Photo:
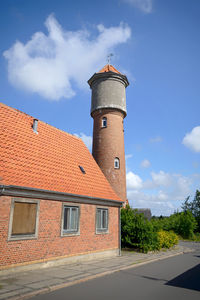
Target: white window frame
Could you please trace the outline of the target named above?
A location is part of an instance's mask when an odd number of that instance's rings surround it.
[[[97,207],[96,210],[96,234],[101,234],[108,233],[109,219],[109,212],[108,208],[101,207]],[[105,227],[101,226],[103,225],[103,215],[105,211],[106,215],[106,225]],[[100,226],[98,226],[98,215],[100,211]]]
[[[21,198],[13,198],[11,202],[10,215],[9,225],[8,234],[8,241],[19,240],[37,239],[38,237],[38,232],[39,214],[40,200]],[[28,203],[33,204],[37,204],[36,212],[35,231],[34,233],[30,234],[22,234],[12,235],[12,231],[13,221],[14,212],[15,202]]]
[[[107,126],[107,117],[103,117],[102,120],[102,128],[106,128]]]
[[[114,168],[116,169],[120,169],[120,159],[117,157],[115,157],[114,160]]]
[[[73,203],[63,203],[62,208],[61,228],[61,236],[65,236],[80,235],[80,206]],[[70,212],[69,227],[68,229],[64,229],[65,219],[64,221],[65,215],[65,209],[69,209]],[[77,213],[76,220],[76,225],[77,225],[75,229],[71,228],[71,222],[72,210],[75,209],[76,209]]]

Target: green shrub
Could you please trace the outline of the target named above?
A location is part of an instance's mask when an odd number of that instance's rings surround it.
[[[186,211],[179,214],[179,222],[177,231],[179,232],[176,232],[184,238],[188,238],[190,239],[194,237],[194,230],[196,229],[197,223],[195,219],[190,211]]]
[[[168,249],[172,247],[178,243],[178,236],[172,231],[168,231],[160,230],[158,233],[159,248],[162,249],[162,248],[166,248]]]
[[[167,231],[173,231],[184,238],[192,238],[194,234],[194,232],[196,228],[196,223],[195,219],[190,211],[186,211],[179,213],[175,213],[168,217],[156,218],[152,218],[151,222],[156,230],[158,231],[162,230]]]
[[[153,225],[146,219],[145,218],[143,214],[138,214],[137,211],[132,209],[128,206],[126,208],[122,208],[121,213],[121,235],[122,247],[135,248],[143,252],[146,252],[159,249],[159,245],[157,233],[154,229]]]
[[[146,253],[146,252],[150,251],[159,250],[162,248],[169,248],[173,246],[178,243],[178,236],[172,231],[170,227],[175,228],[180,227],[180,221],[177,226],[177,217],[173,216],[172,220],[169,220],[169,218],[162,218],[162,220],[154,219],[149,221],[145,218],[143,214],[139,214],[136,209],[135,211],[128,206],[121,209],[121,240],[123,248],[133,248]],[[164,228],[170,229],[168,231],[162,230]]]

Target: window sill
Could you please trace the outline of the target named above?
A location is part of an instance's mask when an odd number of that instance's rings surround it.
[[[62,232],[61,235],[61,237],[65,237],[74,236],[80,236],[80,232]]]
[[[97,235],[102,234],[109,234],[109,231],[107,230],[103,231],[105,230],[96,230],[96,233]]]
[[[34,233],[34,235],[20,235],[10,236],[8,239],[8,241],[12,241],[27,240],[33,240],[38,238],[38,235],[37,237]]]

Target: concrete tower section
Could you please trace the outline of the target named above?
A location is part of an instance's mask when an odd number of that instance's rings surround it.
[[[126,76],[121,73],[111,65],[108,64],[101,70],[93,75],[87,82],[92,90],[91,111],[91,115],[94,121],[93,130],[93,146],[92,153],[97,163],[115,191],[122,200],[127,201],[126,188],[126,171],[125,162],[124,139],[124,131],[123,120],[126,116],[127,113],[126,108],[126,96],[125,89],[129,84]]]

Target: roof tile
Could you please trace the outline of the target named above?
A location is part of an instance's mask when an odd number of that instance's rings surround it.
[[[41,121],[38,121],[38,134],[33,132],[32,126],[34,118],[24,113],[0,103],[0,130],[1,134],[0,157],[0,180],[1,184],[22,186],[41,189],[74,194],[113,200],[121,200],[115,193],[98,166],[87,148],[81,139],[60,130]],[[79,165],[84,167],[86,174],[81,173]]]

